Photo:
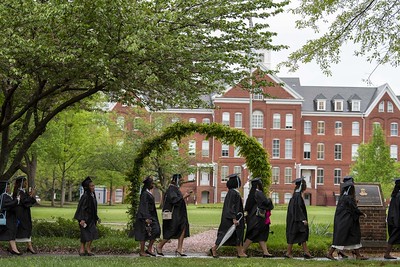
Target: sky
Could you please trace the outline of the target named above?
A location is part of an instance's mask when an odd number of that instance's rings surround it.
[[[277,75],[280,77],[299,77],[302,85],[307,85],[311,86],[315,85],[344,86],[349,86],[353,87],[362,86],[378,86],[387,83],[396,95],[400,95],[400,70],[388,65],[380,66],[374,71],[376,64],[370,63],[364,58],[354,56],[353,52],[356,46],[353,44],[348,44],[341,50],[341,62],[331,66],[332,76],[326,76],[315,62],[300,65],[299,69],[295,72],[290,72],[286,69],[281,69]],[[314,39],[316,36],[311,29],[300,30],[295,28],[295,20],[292,14],[285,13],[277,15],[269,21],[272,31],[277,32],[278,36],[274,38],[274,43],[288,45],[289,49],[276,52],[272,52],[271,57],[272,68],[282,61],[286,60],[289,54],[304,45],[308,39]],[[366,81],[372,72],[370,79],[372,84],[368,85]]]

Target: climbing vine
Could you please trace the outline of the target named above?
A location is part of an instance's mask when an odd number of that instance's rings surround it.
[[[130,188],[130,193],[129,198],[131,205],[128,211],[130,218],[130,226],[134,225],[136,213],[139,202],[139,193],[141,181],[141,170],[145,159],[150,155],[152,151],[156,151],[161,154],[169,149],[169,141],[174,140],[179,143],[181,139],[194,133],[204,134],[207,139],[214,137],[222,143],[235,146],[239,148],[239,154],[245,158],[247,167],[254,177],[260,177],[263,181],[263,183],[267,189],[270,184],[271,170],[268,155],[264,149],[254,137],[250,137],[240,130],[236,129],[217,123],[206,124],[188,123],[177,122],[164,130],[162,134],[156,137],[149,139],[144,142],[135,158],[132,170],[128,176],[131,183]]]

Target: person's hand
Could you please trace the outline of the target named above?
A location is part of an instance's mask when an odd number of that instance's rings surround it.
[[[233,219],[233,224],[238,225],[239,223],[239,221],[235,219]]]
[[[86,220],[82,220],[79,222],[80,226],[85,227],[86,222],[84,221]]]
[[[308,221],[306,220],[304,220],[302,221],[305,226],[309,225],[308,224]]]
[[[145,220],[146,224],[151,224],[152,222],[152,220],[151,219],[147,219]]]
[[[97,221],[98,225],[99,224],[101,223],[101,219],[99,218]]]

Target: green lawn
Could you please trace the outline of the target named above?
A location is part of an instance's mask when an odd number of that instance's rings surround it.
[[[146,258],[119,256],[112,255],[112,256],[83,257],[75,256],[46,256],[22,257],[2,257],[0,260],[1,266],[7,267],[10,266],[29,266],[33,267],[54,266],[62,267],[66,266],[77,267],[75,266],[96,267],[104,266],[111,267],[130,266],[153,267],[157,266],[170,267],[203,266],[214,266],[218,267],[223,266],[263,266],[274,265],[278,267],[296,267],[319,266],[329,267],[340,266],[384,266],[389,267],[394,266],[398,266],[399,262],[377,261],[354,261],[356,260],[334,261],[300,260],[251,258],[244,259],[228,258],[212,259],[214,258],[164,258],[160,257],[154,258]]]
[[[222,209],[222,205],[208,204],[210,205],[201,205],[197,206],[193,205],[188,205],[188,216],[191,227],[200,229],[218,227],[220,221]],[[76,209],[76,203],[67,205],[63,208],[48,206],[48,203],[44,203],[43,205],[32,208],[32,215],[33,219],[48,220],[54,220],[54,218],[61,217],[67,219],[72,219]],[[101,218],[103,223],[114,223],[124,225],[128,222],[128,216],[127,211],[128,205],[122,204],[110,206],[106,205],[99,205],[98,210],[99,217]],[[318,224],[332,224],[335,207],[308,206],[308,211],[309,221]],[[278,205],[272,212],[272,224],[285,224],[286,216],[286,206],[282,205]]]

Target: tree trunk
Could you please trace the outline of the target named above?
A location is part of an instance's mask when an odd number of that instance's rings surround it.
[[[33,188],[35,187],[35,183],[37,167],[37,154],[35,153],[31,153],[30,156],[27,152],[24,157],[26,166],[21,166],[21,168],[20,168],[28,177],[28,186]]]
[[[56,176],[56,171],[54,166],[53,170],[52,183],[52,187],[51,202],[51,206],[54,207],[55,205],[55,194],[56,194],[55,190]]]
[[[62,169],[61,174],[62,172],[61,183],[61,196],[60,207],[63,207],[65,203],[66,186],[66,180],[65,173],[66,175],[65,167],[65,163],[62,164]]]
[[[69,188],[68,193],[68,201],[71,202],[72,202],[73,190],[73,185],[72,181],[69,181],[68,186],[68,190]]]
[[[110,207],[113,203],[112,199],[113,195],[113,180],[111,177],[110,182],[110,190],[109,201],[109,205]]]

